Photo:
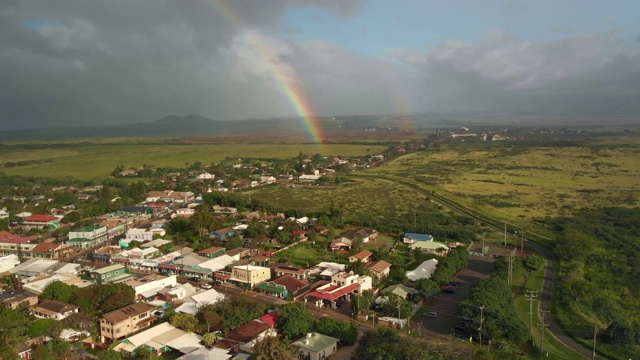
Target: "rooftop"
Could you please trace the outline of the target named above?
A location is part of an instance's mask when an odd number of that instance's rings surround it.
[[[105,314],[101,317],[113,324],[115,324],[128,319],[131,317],[137,316],[141,314],[154,309],[155,308],[145,303],[138,302],[113,311]]]
[[[259,335],[270,328],[271,326],[262,322],[256,320],[252,320],[231,331],[225,338],[240,342],[245,343],[249,342],[254,339]]]
[[[114,265],[112,265],[98,269],[97,269],[93,271],[94,273],[103,274],[107,273],[111,271],[117,270],[125,268],[125,266],[124,265],[116,264]]]
[[[404,236],[404,238],[408,238],[413,240],[422,241],[431,241],[433,240],[433,236],[428,234],[410,233],[405,233]]]
[[[318,352],[325,349],[330,346],[335,345],[339,340],[339,339],[328,336],[319,333],[310,333],[305,337],[293,343],[292,345],[300,348],[314,352]]]

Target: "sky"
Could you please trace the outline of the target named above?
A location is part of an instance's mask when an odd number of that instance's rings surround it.
[[[0,131],[23,129],[150,122],[168,115],[199,114],[215,120],[305,116],[428,114],[432,113],[558,115],[640,115],[640,4],[635,0],[310,0],[4,0],[0,2]]]

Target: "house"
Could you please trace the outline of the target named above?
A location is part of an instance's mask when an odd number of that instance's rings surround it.
[[[19,359],[31,360],[33,359],[32,348],[24,342],[20,342],[18,350],[17,348],[18,354]]]
[[[361,228],[363,229],[349,231],[345,236],[345,237],[353,239],[360,238],[361,238],[363,243],[367,243],[372,240],[375,240],[378,236],[378,231],[374,229],[368,228]]]
[[[274,270],[277,277],[288,275],[300,280],[306,280],[309,276],[309,269],[300,268],[292,266],[286,265],[280,265]]]
[[[301,182],[314,182],[318,180],[322,176],[320,175],[314,175],[302,174],[304,175],[300,175],[299,180]]]
[[[345,237],[339,237],[341,238],[334,239],[329,246],[332,252],[333,251],[349,251],[353,245],[353,241],[352,240]]]
[[[405,233],[403,237],[403,242],[406,244],[413,244],[419,241],[433,241],[434,239],[432,235],[427,234],[409,233]]]
[[[141,278],[130,278],[120,283],[125,284],[133,288],[135,292],[136,300],[153,300],[159,291],[166,288],[171,288],[177,285],[177,280],[176,276],[164,276],[155,274],[151,274]]]
[[[23,290],[10,290],[0,294],[0,301],[7,307],[15,310],[23,303],[27,304],[27,306],[32,306],[38,303],[39,300],[37,295],[33,293]]]
[[[153,240],[153,232],[149,231],[148,229],[140,228],[134,228],[130,229],[126,232],[125,239],[129,241],[136,241],[145,242]]]
[[[253,354],[253,346],[259,341],[268,336],[276,336],[277,332],[275,328],[259,320],[252,320],[229,332],[225,338],[240,343],[240,349]]]
[[[73,314],[78,312],[79,306],[74,305],[62,302],[55,300],[45,300],[29,308],[29,310],[35,317],[44,319],[48,319],[61,320],[66,318]]]
[[[214,346],[215,347],[209,348],[201,347],[197,348],[190,352],[189,352],[182,356],[177,358],[176,360],[222,360],[237,359],[232,355],[230,354],[229,350],[222,349]]]
[[[429,259],[420,264],[416,269],[409,271],[405,273],[408,279],[412,281],[417,281],[422,278],[429,279],[434,272],[438,263],[438,259]]]
[[[57,258],[64,257],[75,252],[75,247],[68,245],[56,243],[48,243],[44,242],[35,246],[32,251],[32,258],[38,258],[53,259]]]
[[[8,271],[12,269],[16,266],[20,264],[20,261],[17,255],[13,254],[9,254],[11,255],[1,256],[0,259],[0,273],[2,273]]]
[[[390,269],[390,268],[392,264],[388,262],[383,260],[380,260],[375,262],[366,264],[368,265],[365,266],[374,273],[376,277],[380,280],[385,278],[389,275]]]
[[[221,229],[211,232],[209,235],[211,239],[219,239],[225,242],[236,234],[236,230],[231,227],[227,228]]]
[[[194,215],[196,211],[195,208],[180,208],[176,210],[174,214],[171,215],[172,218],[180,217],[185,218],[189,218]]]
[[[271,184],[276,182],[276,178],[272,176],[265,175],[260,177],[260,183]]]
[[[189,283],[179,284],[171,288],[167,288],[159,290],[155,299],[162,300],[166,302],[171,302],[175,300],[181,300],[191,296],[195,295],[198,291],[194,286]]]
[[[112,258],[117,254],[121,252],[120,246],[105,246],[95,250],[92,255],[93,261],[99,264],[109,264],[112,262]]]
[[[150,326],[155,319],[150,313],[155,310],[155,308],[143,302],[138,302],[110,312],[103,315],[99,320],[101,343],[108,339],[112,341],[126,337]]]
[[[449,250],[449,248],[447,245],[433,241],[419,241],[409,245],[409,250],[420,250],[424,252],[438,255],[442,256],[446,256]]]
[[[29,280],[29,282],[25,283],[22,288],[36,294],[41,294],[46,288],[50,284],[55,281],[59,281],[69,285],[79,286],[83,286],[88,285],[88,282],[84,282],[80,277],[74,275],[68,274],[44,274]]]
[[[7,208],[5,207],[1,209],[0,210],[0,219],[5,219],[9,218],[9,212],[7,212]]]
[[[289,295],[294,296],[298,294],[309,287],[309,283],[304,280],[300,280],[290,275],[285,275],[271,281],[261,283],[257,287],[261,293],[265,293],[272,296],[283,298],[287,298]]]
[[[115,264],[92,271],[90,275],[93,280],[98,284],[103,284],[117,281],[124,280],[135,275],[133,275],[128,273],[127,267],[121,264]]]
[[[97,245],[104,242],[108,239],[108,230],[106,226],[86,226],[80,231],[73,231],[69,232],[68,237],[66,244],[74,246],[80,249],[86,249]]]
[[[347,265],[331,262],[321,262],[315,266],[309,271],[309,275],[315,275],[326,278],[330,279],[334,275],[345,270],[346,266]]]
[[[351,256],[348,258],[349,262],[357,262],[359,261],[364,262],[368,262],[370,258],[373,254],[371,251],[367,250],[363,250]]]
[[[226,249],[223,247],[211,247],[197,252],[197,254],[208,258],[212,259],[225,254]]]
[[[64,341],[69,342],[74,342],[79,341],[89,336],[91,332],[85,331],[80,331],[68,328],[67,329],[63,329],[60,333],[59,337]]]
[[[163,201],[167,203],[188,203],[192,201],[195,197],[192,192],[179,192],[171,190],[166,190],[162,191],[150,191],[147,195],[146,202],[154,202]]]
[[[107,228],[107,238],[110,239],[125,233],[127,224],[125,220],[119,219],[103,219],[98,225],[98,227],[103,227],[103,226]]]
[[[249,265],[242,266],[235,266],[232,268],[231,277],[229,281],[238,285],[239,286],[247,288],[252,288],[258,284],[262,282],[267,281],[271,278],[271,269],[264,267]]]
[[[175,328],[170,324],[165,322],[142,332],[122,340],[113,350],[122,353],[129,358],[133,354],[139,349],[143,347],[155,355],[160,355],[173,350],[178,351],[184,354],[191,352],[203,346],[199,343],[203,340],[201,336]]]
[[[410,298],[419,293],[416,289],[400,284],[395,284],[386,288],[381,291],[382,294],[393,294],[401,298],[405,299]]]
[[[315,333],[309,333],[303,338],[291,344],[299,350],[299,358],[307,360],[323,360],[336,352],[339,339],[313,332]]]
[[[221,294],[214,289],[209,289],[211,290],[201,291],[183,299],[183,303],[176,310],[177,312],[188,313],[194,315],[196,315],[200,307],[216,303],[221,301],[225,299],[225,295]]]
[[[13,254],[19,257],[30,257],[32,249],[37,245],[38,236],[33,235],[31,236],[24,236],[16,235],[6,231],[0,231],[0,255],[9,255]]]
[[[158,248],[168,244],[173,244],[171,240],[159,239],[154,239],[139,246],[144,249],[153,247]],[[171,245],[169,251],[173,250],[173,246]]]
[[[26,229],[58,229],[61,217],[51,215],[43,214],[34,214],[24,219],[24,224]]]
[[[316,307],[327,306],[333,309],[337,309],[337,302],[341,300],[348,300],[351,294],[361,294],[362,291],[372,289],[372,278],[368,276],[361,276],[352,272],[348,273],[344,272],[340,272],[333,275],[329,284],[322,285],[305,295],[304,302],[313,301]]]
[[[211,180],[215,179],[215,175],[207,172],[204,172],[196,176],[196,179],[199,180]]]
[[[228,214],[237,212],[237,208],[233,207],[225,207],[217,205],[214,205],[212,208],[213,212],[219,214],[227,213]]]

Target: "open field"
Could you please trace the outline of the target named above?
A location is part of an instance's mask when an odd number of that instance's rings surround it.
[[[579,147],[520,147],[506,144],[492,146],[471,146],[428,150],[403,156],[380,167],[368,170],[369,174],[413,179],[430,189],[475,208],[490,212],[495,216],[513,221],[567,215],[577,208],[615,205],[620,206],[638,206],[640,197],[640,145]]]
[[[8,175],[16,175],[50,177],[61,177],[70,176],[85,180],[101,179],[108,177],[115,167],[121,164],[126,168],[137,168],[144,164],[162,167],[184,167],[186,163],[202,162],[203,164],[216,163],[228,157],[279,158],[288,158],[297,156],[301,150],[305,154],[320,153],[324,155],[339,156],[354,156],[379,153],[387,147],[376,145],[313,144],[213,144],[155,143],[146,143],[147,139],[136,145],[131,145],[132,139],[121,142],[115,140],[106,144],[100,142],[66,142],[59,144],[50,143],[35,147],[26,148],[9,146],[0,150],[0,171]],[[18,163],[23,161],[24,165],[7,167],[7,163]]]

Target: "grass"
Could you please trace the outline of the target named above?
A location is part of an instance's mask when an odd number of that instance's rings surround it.
[[[327,249],[328,240],[320,239],[315,240],[315,245],[312,241],[301,242],[285,250],[279,252],[273,256],[273,261],[279,263],[288,263],[300,267],[307,268],[322,261],[328,261],[346,263],[348,256],[347,254],[332,252]]]
[[[33,148],[24,148],[23,145],[10,146],[0,149],[0,171],[8,175],[41,176],[57,178],[70,176],[84,180],[102,179],[108,177],[116,166],[123,165],[127,168],[138,168],[144,164],[162,167],[184,167],[186,163],[202,162],[203,164],[216,163],[228,157],[261,158],[291,158],[297,156],[301,151],[305,154],[320,153],[327,156],[358,156],[379,153],[387,147],[374,145],[315,144],[189,144],[168,142],[131,144],[132,140],[120,142],[93,142],[45,144],[32,143],[40,146]],[[6,167],[7,162],[24,162],[28,164],[22,166]]]

